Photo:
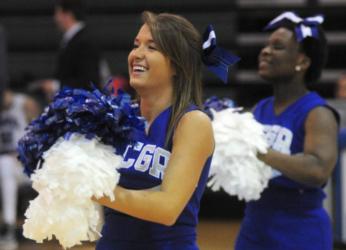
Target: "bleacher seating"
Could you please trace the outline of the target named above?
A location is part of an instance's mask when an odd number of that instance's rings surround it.
[[[225,0],[218,0],[217,4],[206,0],[180,1],[116,1],[108,0],[96,1],[88,0],[89,14],[87,22],[96,40],[102,49],[104,56],[108,61],[113,74],[123,73],[127,72],[127,55],[132,46],[134,38],[141,22],[140,13],[146,9],[158,12],[172,12],[182,14],[191,20],[201,32],[210,23],[214,24],[218,37],[218,43],[229,48],[234,44],[235,37],[234,28],[235,21],[234,16],[234,2]],[[50,77],[54,75],[55,59],[60,39],[60,35],[53,21],[53,14],[54,0],[37,0],[30,2],[23,0],[2,0],[0,4],[0,22],[7,30],[9,73],[12,81],[23,79],[23,75],[31,75],[30,79]],[[206,82],[219,81],[210,74],[206,72]]]
[[[206,72],[205,81],[206,96],[212,95],[227,96],[233,97],[240,105],[250,107],[259,99],[271,93],[271,88],[258,77],[256,72],[257,64],[257,56],[267,36],[261,31],[265,24],[274,17],[285,10],[293,10],[304,16],[320,13],[325,14],[326,20],[324,25],[330,44],[330,53],[328,65],[320,82],[312,87],[328,98],[333,97],[333,85],[340,72],[344,70],[343,55],[346,49],[344,45],[346,41],[345,23],[341,21],[346,9],[346,4],[341,0],[261,0],[217,0],[213,1],[205,0],[146,1],[126,0],[100,0],[96,1],[88,0],[89,14],[87,21],[109,64],[113,74],[123,73],[127,72],[127,55],[132,46],[132,42],[140,24],[140,13],[146,9],[158,12],[172,12],[184,15],[194,23],[201,33],[210,22],[215,27],[219,44],[241,56],[241,62],[231,70],[229,84],[225,85],[210,73]],[[8,48],[9,74],[12,81],[22,79],[24,75],[31,75],[31,78],[43,78],[53,76],[54,72],[56,52],[59,44],[60,35],[53,22],[53,12],[54,0],[37,0],[33,1],[17,0],[1,0],[0,5],[0,24],[6,29]]]

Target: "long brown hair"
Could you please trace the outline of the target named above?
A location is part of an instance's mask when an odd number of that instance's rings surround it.
[[[170,59],[176,73],[173,80],[172,111],[166,137],[166,146],[167,146],[177,124],[186,109],[191,103],[201,108],[202,104],[202,62],[201,58],[202,52],[202,43],[200,34],[192,24],[182,16],[167,13],[155,14],[148,11],[143,11],[142,16],[143,22],[148,25],[154,40],[160,51]]]

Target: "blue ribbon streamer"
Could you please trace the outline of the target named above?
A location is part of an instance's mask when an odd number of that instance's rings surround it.
[[[204,63],[208,68],[212,72],[218,76],[226,84],[228,80],[228,70],[229,66],[233,65],[241,59],[239,57],[229,52],[224,49],[217,46],[216,43],[216,35],[212,25],[208,25],[208,26],[203,36],[203,54],[202,58]]]

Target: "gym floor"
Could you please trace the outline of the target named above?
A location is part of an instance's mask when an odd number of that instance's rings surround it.
[[[233,245],[239,228],[240,222],[238,221],[222,220],[203,220],[199,222],[198,230],[198,244],[201,250],[229,250],[233,249]],[[53,241],[41,244],[37,244],[29,241],[23,241],[19,246],[18,250],[62,250],[63,248],[55,241]],[[81,246],[71,248],[70,250],[94,250],[96,245],[86,243]]]

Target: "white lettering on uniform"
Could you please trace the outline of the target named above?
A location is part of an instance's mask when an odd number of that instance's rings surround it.
[[[150,165],[151,161],[153,157],[153,154],[155,150],[155,145],[150,144],[146,144],[148,145],[145,145],[137,159],[135,163],[134,168],[139,171],[143,172],[147,171]]]
[[[290,154],[291,153],[290,148],[293,138],[293,133],[289,130],[287,128],[276,125],[265,125],[264,127],[264,131],[267,142],[269,146],[273,149],[282,153]]]
[[[282,127],[278,134],[274,144],[273,147],[273,149],[283,153],[290,154],[291,152],[290,147],[293,139],[293,135],[291,131],[286,128],[284,128]]]
[[[126,159],[128,160],[123,160],[121,164],[121,168],[129,168],[133,166],[136,171],[146,172],[149,168],[149,174],[154,177],[161,179],[163,179],[164,173],[168,163],[171,153],[163,148],[157,147],[152,144],[147,144],[145,145],[141,142],[137,142],[136,146],[128,145],[123,155],[124,159],[125,159],[129,151],[134,150],[140,152],[137,159],[131,158]]]
[[[135,161],[135,159],[131,158],[127,159],[126,161],[124,160],[123,160],[120,167],[123,168],[128,168],[132,166]],[[134,147],[134,150],[139,151],[141,150],[144,144],[141,142],[137,142]],[[123,157],[125,160],[125,158],[127,154],[129,149],[133,147],[132,145],[128,145],[123,155]]]
[[[170,152],[166,150],[159,147],[157,147],[155,151],[154,156],[152,167],[150,169],[149,174],[157,178],[163,179],[165,169],[167,166],[170,156]],[[159,161],[162,159],[162,162]]]
[[[268,145],[273,149],[279,152],[287,154],[291,154],[290,146],[291,146],[293,138],[293,132],[288,129],[284,127],[277,125],[264,125],[264,132]],[[272,178],[273,178],[282,174],[281,172],[277,170],[273,170]]]

